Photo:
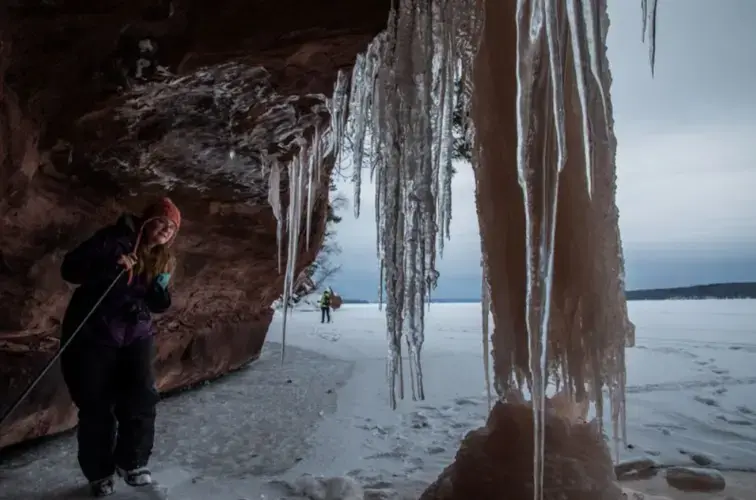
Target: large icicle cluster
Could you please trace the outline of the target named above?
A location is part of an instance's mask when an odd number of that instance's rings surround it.
[[[286,265],[284,273],[282,337],[282,363],[285,356],[288,311],[289,303],[299,276],[296,274],[297,256],[299,252],[303,218],[305,225],[305,246],[309,247],[313,211],[317,186],[319,186],[323,161],[328,155],[335,154],[338,148],[338,135],[333,133],[330,127],[316,127],[311,138],[301,137],[297,139],[298,152],[286,165],[288,177],[288,191],[289,199],[285,220],[283,216],[281,201],[281,165],[277,159],[270,157],[264,168],[268,171],[268,202],[271,206],[277,223],[278,259],[279,273],[281,269],[281,253],[284,221],[286,225],[287,246]],[[339,117],[338,112],[334,112],[334,99],[329,99],[328,106],[332,117]],[[334,98],[339,95],[335,93]]]
[[[376,184],[377,249],[381,270],[381,297],[385,293],[388,346],[387,374],[392,408],[404,394],[402,339],[406,342],[413,399],[424,399],[420,358],[424,337],[424,305],[437,281],[436,250],[442,251],[451,218],[452,120],[454,106],[460,99],[464,115],[468,117],[473,89],[472,70],[482,31],[486,0],[398,0],[391,11],[387,28],[356,61],[350,81],[340,73],[330,105],[332,118],[330,147],[339,152],[342,161],[352,161],[355,190],[355,215],[359,215],[362,170],[366,167]],[[516,165],[525,208],[526,302],[524,314],[528,339],[530,387],[534,419],[534,499],[543,498],[544,424],[545,390],[553,366],[547,366],[559,179],[567,160],[566,119],[566,81],[574,81],[578,96],[582,143],[583,166],[588,197],[593,194],[595,148],[596,126],[604,129],[608,138],[611,119],[604,87],[607,83],[602,0],[516,0],[516,31],[517,130]],[[323,155],[302,153],[289,167],[288,251],[284,305],[291,290],[305,187],[312,185],[313,162]],[[624,375],[615,373],[609,384],[614,428],[624,415]],[[656,0],[642,0],[644,32],[649,34],[651,67],[655,59]],[[488,310],[492,302],[485,282],[483,290],[484,353],[488,357]],[[271,170],[271,201],[280,219],[280,202],[276,191],[280,173],[275,165]],[[599,413],[601,409],[601,386],[610,380],[599,377],[595,391]],[[534,91],[545,89],[550,103],[533,102]],[[602,118],[589,111],[597,98],[601,101]],[[475,130],[471,122],[466,129],[476,147]],[[624,355],[614,361],[623,365],[613,371],[624,372]],[[320,151],[322,139],[318,136],[314,151]],[[474,167],[481,152],[473,150]],[[484,280],[490,278],[484,262]]]
[[[385,297],[389,350],[387,373],[390,385],[390,404],[396,408],[397,397],[404,398],[404,381],[402,361],[403,339],[406,345],[413,399],[424,399],[422,372],[420,360],[424,336],[424,306],[437,282],[436,254],[448,232],[451,214],[452,144],[452,116],[457,97],[455,82],[464,77],[462,67],[471,68],[479,25],[476,0],[432,1],[401,0],[390,15],[387,30],[375,39],[364,56],[358,57],[352,73],[347,129],[342,131],[352,140],[342,143],[342,161],[352,161],[355,190],[355,214],[359,216],[360,194],[363,167],[368,169],[376,185],[377,250],[381,267],[381,292]]]

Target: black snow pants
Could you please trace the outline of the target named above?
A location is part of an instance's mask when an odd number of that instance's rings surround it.
[[[327,306],[325,307],[321,307],[321,323],[323,323],[327,320],[330,324],[331,321],[330,308],[331,307]]]
[[[152,451],[154,442],[156,407],[159,397],[156,389],[152,361],[154,346],[152,338],[144,338],[122,347],[114,347],[86,342],[73,342],[62,356],[61,363],[64,379],[72,399],[78,409],[78,461],[84,475],[90,482],[113,475],[116,466],[128,470],[146,466]]]

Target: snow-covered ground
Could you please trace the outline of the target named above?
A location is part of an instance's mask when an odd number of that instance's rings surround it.
[[[334,323],[322,325],[316,312],[298,310],[290,315],[285,363],[280,363],[280,316],[275,319],[261,360],[217,383],[164,400],[159,410],[158,444],[152,465],[162,493],[172,500],[221,500],[301,498],[294,483],[304,474],[352,477],[367,489],[365,498],[415,498],[453,458],[460,438],[469,430],[483,424],[487,410],[481,349],[479,304],[434,304],[428,314],[424,352],[425,401],[402,400],[396,412],[389,409],[385,369],[386,346],[383,315],[376,306],[346,305],[333,314]],[[637,327],[637,346],[628,350],[628,432],[631,449],[619,450],[622,458],[649,456],[664,465],[692,465],[703,457],[728,473],[728,490],[717,494],[692,494],[674,498],[749,498],[756,482],[738,472],[756,471],[756,301],[731,301],[630,302],[630,314]],[[0,500],[82,499],[73,438],[69,435],[2,459],[0,466]],[[113,500],[156,498],[153,492],[138,492],[122,485]],[[330,496],[310,490],[312,498],[333,500],[359,497]],[[658,478],[650,487],[666,490]]]

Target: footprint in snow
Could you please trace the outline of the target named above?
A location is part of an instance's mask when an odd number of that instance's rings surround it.
[[[477,405],[481,403],[480,402],[472,400],[473,399],[467,398],[459,398],[455,400],[455,404],[459,406],[473,405]]]
[[[413,412],[410,416],[410,427],[417,429],[431,428],[430,422],[428,417],[419,412]]]
[[[694,396],[694,400],[708,406],[716,407],[720,406],[718,402],[711,398],[707,398],[702,396]]]
[[[745,406],[738,406],[737,409],[740,413],[748,415],[753,415],[754,413],[754,411],[749,408]]]
[[[739,419],[731,419],[724,415],[719,415],[715,418],[732,425],[745,426],[752,426],[753,422],[747,420]]]

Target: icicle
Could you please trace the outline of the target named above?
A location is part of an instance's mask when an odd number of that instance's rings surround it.
[[[268,180],[269,187],[268,194],[268,202],[272,209],[277,222],[276,236],[277,242],[277,258],[278,272],[281,273],[281,258],[282,236],[282,219],[280,193],[280,167],[277,161],[273,161]]]
[[[288,166],[289,188],[289,198],[287,218],[287,263],[284,277],[283,298],[282,343],[281,362],[283,363],[285,356],[287,325],[289,304],[291,289],[289,285],[291,275],[294,271],[290,271],[292,259],[292,242],[294,237],[293,222],[295,210],[296,198],[296,190],[292,185],[295,178],[296,159],[294,159]]]
[[[307,178],[307,201],[306,224],[306,248],[309,249],[312,218],[312,214],[314,206],[314,181],[313,176],[315,172],[320,172],[322,159],[321,156],[321,144],[320,129],[316,128],[314,133],[312,149],[313,148],[312,154],[309,155]]]
[[[440,250],[443,255],[444,238],[450,238],[450,228],[452,216],[452,184],[454,169],[452,161],[453,157],[453,115],[456,104],[453,81],[455,76],[454,67],[450,64],[447,68],[447,74],[445,108],[441,110],[444,117],[445,125],[447,129],[443,132],[444,140],[443,146],[444,150],[443,165],[440,172],[441,177],[440,204],[440,218],[441,234],[439,240]]]
[[[534,66],[542,38],[546,35],[549,66],[553,119],[558,120],[558,89],[553,87],[562,83],[553,72],[557,67],[553,4],[548,0],[518,0],[516,15],[517,41],[517,114],[518,136],[517,146],[518,176],[523,193],[526,232],[525,236],[526,258],[526,323],[528,338],[531,401],[533,410],[533,422],[534,452],[533,499],[538,500],[543,499],[545,398],[546,374],[546,351],[548,344],[548,326],[550,298],[551,267],[553,263],[553,216],[546,218],[556,212],[556,195],[561,161],[552,168],[548,163],[547,148],[542,148],[543,160],[541,176],[531,170],[528,138],[531,132],[530,116],[532,112],[531,103],[534,84]],[[539,217],[533,202],[540,198],[542,210],[541,234],[534,233],[534,223]],[[550,121],[545,119],[546,128],[539,129],[541,133],[548,135]],[[562,145],[564,137],[557,137],[557,142]],[[530,13],[529,19],[524,16],[529,7]],[[561,133],[557,124],[557,136]],[[538,128],[539,122],[535,121],[534,126]]]
[[[652,76],[654,76],[655,70],[656,38],[656,32],[657,10],[658,5],[657,0],[642,0],[642,12],[643,18],[642,27],[643,33],[642,40],[645,41],[646,34],[648,34],[649,54],[649,60]]]
[[[359,57],[352,72],[348,133],[351,139],[353,171],[352,179],[355,184],[355,215],[359,214],[361,171],[365,146],[369,139],[370,177],[376,184],[376,246],[381,265],[381,283],[378,296],[384,299],[389,349],[387,371],[392,407],[396,406],[398,385],[399,398],[403,398],[403,379],[401,370],[402,342],[408,351],[413,399],[424,399],[421,357],[424,334],[425,304],[437,283],[436,250],[443,247],[437,235],[447,236],[451,217],[452,139],[451,132],[456,96],[454,78],[462,67],[471,68],[477,44],[476,17],[479,13],[477,0],[432,1],[398,0],[390,12],[387,30],[371,43],[364,57]],[[466,58],[464,65],[458,60],[462,57]]]
[[[459,21],[452,15],[452,4],[447,3],[437,8],[438,19],[435,23],[442,26],[448,26],[448,30],[437,30],[441,33],[435,33],[433,44],[440,47],[440,52],[434,59],[434,73],[437,79],[434,83],[434,100],[435,130],[432,178],[432,194],[437,204],[433,217],[437,226],[439,255],[443,256],[445,238],[449,236],[449,228],[451,217],[451,183],[454,170],[452,164],[453,140],[453,115],[456,104],[455,80],[458,57],[453,34]],[[435,254],[431,253],[430,269],[435,269]]]
[[[648,21],[648,0],[641,0],[642,24],[641,42],[645,42],[645,36],[647,31]]]
[[[384,266],[382,260],[379,265],[380,269],[379,270],[378,296],[378,303],[379,311],[383,309],[383,295],[384,273]]]
[[[483,361],[484,371],[484,378],[489,412],[492,406],[492,397],[490,373],[489,325],[490,305],[490,291],[488,282],[487,269],[483,258],[481,258],[482,277],[481,284],[482,330]]]
[[[585,40],[588,50],[588,58],[589,66],[601,99],[604,120],[607,136],[609,135],[608,126],[608,112],[605,94],[601,80],[601,75],[598,42],[598,36],[600,24],[594,8],[594,0],[581,0],[582,4],[583,18],[582,20],[585,27]]]
[[[281,363],[285,360],[286,332],[290,298],[293,294],[293,290],[296,280],[296,260],[299,247],[299,238],[301,226],[303,203],[304,166],[307,161],[306,144],[299,143],[300,153],[292,159],[288,166],[289,180],[289,198],[288,221],[287,227],[288,231],[288,246],[286,270],[284,280],[283,303],[282,343]]]
[[[588,195],[592,198],[593,190],[593,168],[591,146],[590,142],[591,132],[589,124],[589,115],[587,91],[587,87],[585,79],[584,58],[582,48],[582,39],[584,39],[583,26],[582,18],[578,18],[578,9],[577,4],[578,0],[567,0],[566,10],[570,34],[572,54],[573,67],[575,74],[578,96],[580,104],[583,146],[586,172],[586,182]]]
[[[342,157],[341,153],[342,149],[342,144],[345,133],[346,118],[348,109],[348,94],[349,88],[347,76],[343,71],[339,71],[334,89],[332,98],[327,101],[328,108],[331,118],[331,132],[330,151],[338,155],[338,160],[340,163]]]
[[[376,254],[381,264],[384,262],[384,256],[382,242],[382,232],[384,216],[381,211],[384,202],[386,197],[385,188],[385,184],[383,181],[385,175],[382,171],[378,171],[376,175],[376,192],[374,202],[376,233]],[[380,286],[384,286],[382,280]]]
[[[366,123],[365,115],[358,115],[352,122],[357,122],[354,126],[355,130],[355,141],[352,145],[353,150],[352,167],[352,179],[354,190],[353,208],[355,217],[359,217],[361,201],[362,169],[362,161],[364,149],[364,142]],[[366,60],[366,56],[362,54],[357,55],[353,69],[351,89],[351,96],[350,109],[360,109],[364,105],[365,97],[367,90],[363,77],[365,72]]]
[[[525,212],[526,281],[526,315],[528,328],[530,367],[534,388],[540,386],[540,380],[536,380],[539,365],[537,355],[539,349],[537,333],[531,317],[533,272],[532,253],[532,228],[530,204],[531,186],[528,177],[529,154],[527,140],[530,134],[530,121],[533,78],[533,60],[536,49],[543,35],[541,7],[535,2],[531,3],[527,0],[518,0],[516,11],[517,50],[516,76],[517,86],[517,158],[518,180],[522,188]],[[542,462],[539,451],[541,444],[540,419],[541,403],[537,394],[531,391],[532,396],[534,437],[534,499],[539,500],[542,496]],[[529,7],[531,18],[525,18]]]
[[[376,42],[369,47],[366,54],[357,56],[353,70],[350,108],[355,109],[362,109],[366,110],[370,108],[373,95],[372,88],[379,69],[379,61],[381,46],[381,37],[379,36]],[[353,175],[352,179],[354,186],[354,211],[355,217],[359,217],[361,202],[362,169],[368,128],[370,120],[368,113],[359,113],[350,122],[353,129],[351,133],[353,140],[352,146],[353,150]]]
[[[564,99],[564,70],[562,56],[562,41],[558,33],[555,0],[545,0],[544,8],[546,33],[549,56],[549,65],[551,81],[552,99],[552,111],[556,130],[557,162],[556,169],[557,177],[554,182],[558,183],[558,174],[562,172],[566,161],[566,141]],[[557,189],[555,188],[553,203],[554,219],[550,220],[555,227],[556,205],[556,195]],[[553,235],[551,243],[553,253]]]

